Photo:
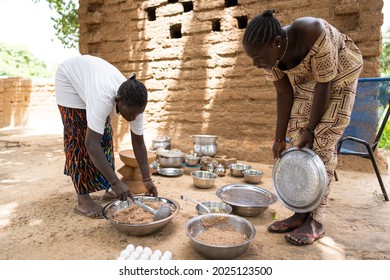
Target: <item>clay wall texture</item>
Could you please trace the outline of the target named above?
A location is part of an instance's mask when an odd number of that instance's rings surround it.
[[[256,15],[266,9],[277,9],[280,13],[278,17],[283,25],[289,24],[296,18],[304,16],[322,17],[351,37],[362,51],[365,62],[362,77],[379,77],[379,64],[378,60],[381,50],[381,26],[383,22],[382,6],[384,0],[280,0],[276,1],[232,0],[195,1],[183,0],[151,0],[147,1],[105,0],[80,0],[79,16],[80,22],[80,52],[101,57],[118,67],[126,76],[134,72],[140,80],[144,82],[150,93],[149,102],[146,111],[147,120],[145,137],[154,137],[160,135],[166,135],[172,137],[172,146],[186,152],[191,151],[193,147],[192,140],[189,136],[195,134],[212,134],[218,136],[218,153],[243,160],[266,162],[272,162],[271,146],[273,142],[276,117],[275,96],[273,85],[265,80],[263,72],[253,66],[251,60],[244,54],[241,42],[247,23]],[[120,141],[128,129],[120,119],[116,126]]]

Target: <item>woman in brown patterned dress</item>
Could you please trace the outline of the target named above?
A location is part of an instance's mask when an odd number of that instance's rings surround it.
[[[287,133],[291,138],[292,144],[300,148],[306,147],[316,152],[325,164],[329,181],[327,192],[320,206],[316,209],[309,213],[295,213],[290,217],[284,220],[275,222],[268,227],[269,232],[286,233],[286,240],[297,245],[304,245],[311,244],[324,235],[325,231],[323,226],[326,205],[330,189],[329,185],[333,178],[337,161],[336,144],[349,122],[354,102],[357,83],[363,64],[362,55],[352,40],[323,19],[308,17],[298,18],[290,25],[281,27],[280,22],[273,16],[274,10],[267,10],[253,19],[247,26],[243,39],[243,45],[245,52],[253,61],[254,66],[264,69],[267,80],[273,81],[277,96],[277,118],[275,140],[273,147],[273,155],[276,160],[286,148],[285,140]]]

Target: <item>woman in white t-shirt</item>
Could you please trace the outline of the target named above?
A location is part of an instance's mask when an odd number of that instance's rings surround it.
[[[56,97],[64,128],[64,149],[66,158],[64,174],[71,176],[77,194],[78,205],[74,208],[74,212],[92,218],[102,218],[102,206],[95,202],[89,194],[96,191],[112,189],[116,197],[121,200],[133,199],[133,195],[125,183],[120,180],[115,173],[112,134],[112,130],[110,122],[110,115],[119,114],[130,123],[131,136],[133,149],[141,171],[146,190],[146,195],[157,196],[157,190],[150,176],[147,154],[143,136],[143,113],[146,107],[148,94],[145,85],[136,79],[135,73],[127,80],[118,69],[103,59],[88,55],[83,55],[65,60],[57,69],[55,80]]]

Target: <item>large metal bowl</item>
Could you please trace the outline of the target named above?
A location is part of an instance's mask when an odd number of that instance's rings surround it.
[[[277,196],[269,191],[260,187],[255,186],[248,184],[231,184],[220,187],[217,191],[217,196],[224,202],[232,206],[233,210],[232,213],[242,216],[246,216],[250,217],[259,215],[266,211],[270,205],[274,204],[277,200]]]
[[[103,217],[108,221],[118,230],[127,234],[136,236],[141,235],[147,235],[156,232],[160,230],[171,222],[173,218],[177,215],[180,209],[179,205],[176,201],[169,199],[161,197],[135,196],[134,198],[142,202],[149,201],[161,201],[168,204],[173,206],[175,210],[174,210],[170,216],[164,219],[148,223],[140,224],[133,224],[121,223],[116,221],[112,219],[112,215],[117,211],[128,207],[133,203],[130,201],[124,201],[116,200],[111,202],[107,204],[103,207]]]
[[[215,181],[218,177],[217,175],[211,172],[207,171],[194,171],[190,173],[193,179],[193,183],[195,187],[203,189],[208,189],[213,187],[215,183]]]
[[[250,165],[246,164],[239,163],[229,164],[230,173],[232,176],[239,177],[244,177],[243,171],[252,168]]]
[[[189,220],[186,225],[186,234],[191,240],[192,245],[196,251],[205,257],[211,259],[234,259],[245,253],[256,234],[256,231],[254,227],[250,222],[243,218],[235,215],[227,214],[203,214],[195,217]],[[231,226],[237,231],[244,233],[248,237],[245,241],[239,244],[233,245],[225,245],[225,246],[209,244],[204,243],[196,239],[196,236],[200,233],[208,229],[210,227],[205,226],[204,219],[217,219],[215,223],[212,225],[213,227],[224,228]],[[223,217],[223,221],[219,220]]]

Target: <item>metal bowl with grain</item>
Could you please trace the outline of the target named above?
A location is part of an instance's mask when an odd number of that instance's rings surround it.
[[[174,200],[161,197],[135,196],[135,199],[144,203],[148,201],[160,201],[169,205],[173,209],[171,215],[168,217],[160,220],[147,223],[133,223],[135,224],[117,222],[113,218],[113,214],[118,211],[128,207],[133,203],[130,200],[126,201],[115,200],[105,205],[102,213],[104,218],[111,223],[111,225],[120,231],[128,234],[136,236],[147,235],[151,234],[160,230],[169,224],[178,213],[180,209],[179,204]]]
[[[198,253],[209,259],[234,259],[240,256],[246,252],[251,242],[254,238],[257,232],[251,222],[239,216],[228,214],[205,214],[194,217],[186,223],[186,234],[191,240],[191,244]],[[227,229],[231,229],[245,236],[245,240],[239,242],[235,244],[223,244],[215,245],[218,243],[212,243],[199,240],[198,235],[203,233],[212,227],[220,230],[219,234],[223,234]],[[210,237],[220,241],[224,238],[215,235]]]

